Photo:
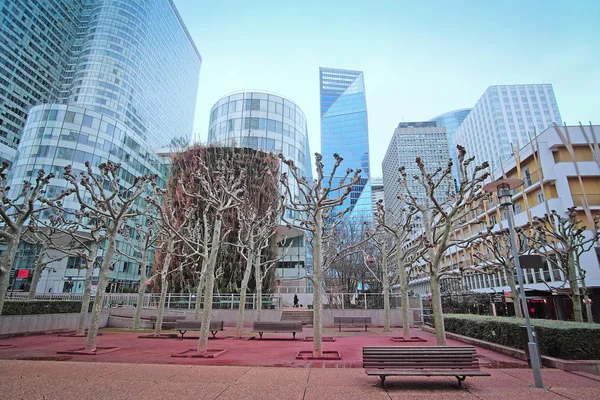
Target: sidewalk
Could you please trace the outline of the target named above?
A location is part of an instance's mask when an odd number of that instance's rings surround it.
[[[377,378],[367,376],[362,369],[322,368],[290,368],[178,365],[160,365],[88,362],[0,360],[0,399],[160,399],[171,398],[179,400],[192,399],[262,399],[308,400],[315,399],[339,400],[356,399],[427,399],[431,398],[456,399],[571,399],[590,400],[600,398],[600,379],[547,369],[543,371],[544,382],[550,390],[533,389],[529,387],[532,381],[531,372],[526,369],[490,369],[491,377],[467,378],[462,389],[457,387],[455,378],[389,378],[389,385],[385,390],[379,387]]]

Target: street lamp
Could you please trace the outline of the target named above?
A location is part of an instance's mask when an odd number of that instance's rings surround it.
[[[504,206],[508,224],[510,241],[511,244],[519,288],[521,304],[525,318],[526,327],[528,336],[528,347],[534,379],[534,386],[537,388],[544,388],[541,371],[539,352],[537,344],[534,340],[534,335],[530,320],[523,282],[523,272],[520,263],[514,228],[514,216],[512,206],[512,190],[524,185],[524,181],[520,179],[501,179],[494,182],[489,183],[483,187],[483,190],[490,193],[497,192],[500,205]]]

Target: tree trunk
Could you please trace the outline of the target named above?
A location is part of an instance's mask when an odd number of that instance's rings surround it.
[[[246,266],[241,284],[240,293],[240,299],[237,319],[236,332],[236,338],[242,338],[243,334],[243,328],[245,308],[247,289],[249,280],[251,275],[253,260],[253,243],[252,235],[251,233],[249,243],[250,249],[248,253],[246,262]],[[261,266],[257,266],[258,269]]]
[[[6,240],[7,247],[4,255],[0,259],[0,315],[2,315],[2,311],[9,284],[10,272],[14,263],[19,243],[20,241],[21,231],[20,229],[13,233],[12,234],[13,238],[9,240]]]
[[[200,316],[202,298],[203,296],[203,290],[205,286],[206,277],[206,273],[202,273],[199,280],[197,289],[196,293],[194,317],[195,320],[198,320]]]
[[[387,256],[386,251],[384,245],[382,253],[382,274],[383,280],[382,280],[384,304],[384,332],[390,332],[390,303],[389,280],[388,275]]]
[[[511,292],[511,297],[513,302],[515,313],[516,318],[523,318],[524,315],[521,308],[521,304],[519,295],[519,291],[516,285],[514,274],[514,270],[507,270],[506,273],[507,282],[510,288]]]
[[[169,269],[171,262],[172,255],[174,248],[174,242],[173,238],[168,238],[169,241],[167,247],[167,252],[162,266],[161,273],[161,294],[158,307],[157,309],[156,322],[154,329],[154,335],[159,336],[162,328],[162,324],[165,304],[167,294],[168,284],[167,278]]]
[[[108,283],[109,278],[110,268],[115,251],[116,243],[116,227],[115,225],[107,235],[107,248],[105,252],[102,264],[100,268],[98,286],[88,327],[88,332],[85,346],[86,350],[95,351],[101,311],[102,311],[104,294]]]
[[[323,227],[322,210],[318,209],[315,214],[315,229],[313,237],[313,267],[314,271],[313,276],[313,334],[313,357],[322,357],[322,284],[323,280],[322,251],[322,233]]]
[[[84,286],[81,309],[78,317],[77,326],[77,335],[83,336],[85,332],[85,324],[89,311],[89,305],[91,293],[91,287],[95,262],[96,262],[99,245],[98,243],[92,243],[88,254],[86,266],[86,273],[84,282]]]
[[[146,282],[147,277],[146,272],[149,248],[145,248],[143,253],[141,262],[140,267],[140,283],[138,291],[137,302],[133,321],[132,330],[139,330],[140,326],[141,315],[143,306],[144,297],[146,290],[147,285]]]
[[[212,240],[210,250],[210,255],[207,261],[205,276],[204,303],[203,314],[200,333],[200,336],[197,349],[198,353],[206,353],[208,345],[208,338],[210,327],[210,323],[212,316],[212,310],[213,296],[215,277],[215,266],[219,249],[221,237],[222,219],[220,214],[215,215],[215,219],[212,236]]]
[[[581,296],[580,292],[578,275],[576,269],[573,255],[569,255],[568,264],[568,278],[570,286],[572,303],[573,305],[574,320],[577,322],[583,322],[583,317],[581,301]]]
[[[263,279],[259,256],[254,256],[256,257],[255,261],[255,265],[254,269],[255,273],[256,291],[255,289],[257,299],[255,321],[261,321],[262,313],[262,281]]]
[[[432,273],[430,277],[430,281],[432,297],[432,302],[434,325],[435,332],[437,344],[439,346],[446,346],[446,339],[444,321],[441,298],[441,295],[439,279],[436,274]]]
[[[579,255],[576,260],[577,272],[580,278],[581,286],[583,294],[583,298],[586,310],[586,319],[588,323],[594,323],[592,307],[591,301],[587,287],[585,279],[585,272],[581,270],[581,265],[579,259]]]
[[[397,268],[400,280],[401,309],[403,336],[404,339],[410,339],[409,309],[408,284],[408,279],[404,265],[404,261],[402,256],[400,252],[402,245],[400,238],[396,237],[395,239],[396,243],[396,260]]]
[[[46,248],[41,248],[38,255],[36,259],[34,270],[32,275],[32,279],[30,287],[28,294],[28,300],[34,300],[35,298],[37,286],[39,282],[44,266],[44,260],[46,252]]]

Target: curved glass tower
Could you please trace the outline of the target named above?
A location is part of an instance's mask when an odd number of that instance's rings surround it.
[[[448,149],[453,162],[452,173],[455,181],[458,181],[460,178],[458,173],[456,144],[454,142],[454,135],[460,125],[471,111],[469,107],[448,112],[435,117],[430,120],[436,122],[437,126],[446,128],[446,132],[448,141]]]
[[[333,154],[338,153],[344,160],[335,181],[339,182],[347,168],[362,169],[360,184],[354,186],[349,197],[339,210],[350,209],[349,217],[365,220],[370,220],[372,216],[372,209],[367,109],[363,75],[363,71],[355,71],[320,67],[320,105],[321,127],[321,149],[326,176],[330,176],[333,166]]]

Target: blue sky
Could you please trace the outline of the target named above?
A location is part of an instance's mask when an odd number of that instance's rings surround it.
[[[401,121],[426,120],[444,112],[473,106],[489,85],[552,82],[563,120],[570,124],[593,122],[600,124],[600,0],[536,0],[422,1],[294,0],[283,1],[195,0],[173,0],[203,57],[194,130],[202,141],[206,140],[210,108],[223,95],[237,90],[260,89],[279,93],[295,101],[307,115],[311,151],[320,150],[319,99],[319,66],[364,70],[368,110],[372,175],[380,177],[382,160],[395,127]]]

